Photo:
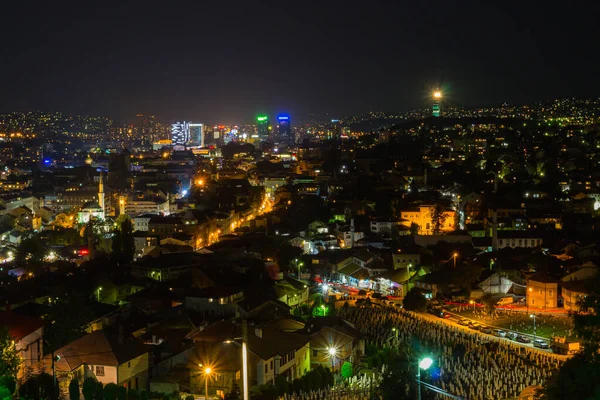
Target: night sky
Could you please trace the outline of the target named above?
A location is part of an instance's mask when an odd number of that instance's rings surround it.
[[[518,103],[571,96],[598,97],[600,90],[597,61],[600,35],[596,24],[600,9],[597,2],[485,1],[391,1],[383,2],[293,1],[198,1],[129,2],[125,5],[111,6],[103,2],[40,2],[2,2],[0,28],[0,112],[34,110],[38,109],[108,116],[127,123],[138,113],[152,113],[165,123],[183,119],[211,123],[241,123],[253,121],[255,114],[287,112],[296,120],[312,113],[340,117],[373,110],[400,111],[426,106],[431,88],[441,81],[450,102],[467,106]]]

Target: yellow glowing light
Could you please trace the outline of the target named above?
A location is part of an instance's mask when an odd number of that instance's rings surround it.
[[[204,183],[205,182],[201,179],[198,179],[196,182],[196,183],[198,186],[202,186]]]
[[[205,372],[207,375],[211,373],[212,369],[213,368],[207,367],[205,368]]]
[[[441,91],[436,91],[433,93],[433,97],[436,99],[440,99],[442,96],[442,95]]]

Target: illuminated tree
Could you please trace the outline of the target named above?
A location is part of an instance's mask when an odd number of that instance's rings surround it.
[[[445,212],[444,207],[439,204],[435,204],[430,211],[430,215],[432,231],[432,235],[438,235],[440,234],[448,216]]]
[[[21,361],[14,339],[10,335],[10,334],[6,325],[0,327],[0,376],[6,376],[14,378],[16,377]]]

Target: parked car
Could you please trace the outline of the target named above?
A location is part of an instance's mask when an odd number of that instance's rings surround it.
[[[504,331],[500,329],[495,329],[493,332],[494,336],[501,337],[506,337],[507,335],[508,334]]]
[[[469,324],[473,321],[471,321],[468,319],[464,318],[458,321],[459,326],[460,325],[466,326],[471,325]]]
[[[445,311],[443,311],[440,313],[440,317],[445,319],[449,319],[451,316],[451,314]]]
[[[515,340],[521,343],[531,343],[531,340],[527,337],[523,335],[518,335]]]
[[[483,326],[485,327],[482,327],[481,332],[487,334],[492,334],[493,332],[491,328],[487,327]]]
[[[540,339],[537,339],[533,341],[533,346],[536,347],[544,349],[549,349],[550,347],[548,343]]]
[[[478,323],[474,323],[469,326],[471,329],[479,331],[480,330],[484,327]]]
[[[516,340],[516,339],[518,335],[516,333],[512,332],[508,332],[505,337],[511,340]]]

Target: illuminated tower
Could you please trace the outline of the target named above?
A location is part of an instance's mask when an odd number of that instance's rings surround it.
[[[257,117],[258,131],[258,135],[260,140],[265,141],[269,139],[269,121],[267,116],[262,116],[262,115]]]
[[[193,147],[194,146],[204,147],[204,133],[203,124],[199,123],[189,123],[190,139],[190,143]]]
[[[440,90],[436,90],[433,94],[433,96],[432,115],[435,117],[440,117],[441,115],[441,107],[442,93]]]
[[[290,118],[288,115],[281,115],[277,117],[278,122],[279,138],[293,142],[294,141],[291,133]]]
[[[101,171],[100,173],[99,185],[98,190],[98,204],[102,210],[103,215],[107,215],[105,213],[105,197],[103,179],[103,175]]]
[[[171,138],[173,145],[178,145],[183,146],[188,143],[190,138],[189,123],[185,122],[177,122],[172,124],[171,133]]]
[[[119,215],[122,215],[126,213],[125,211],[126,209],[126,196],[122,195],[119,195]]]

